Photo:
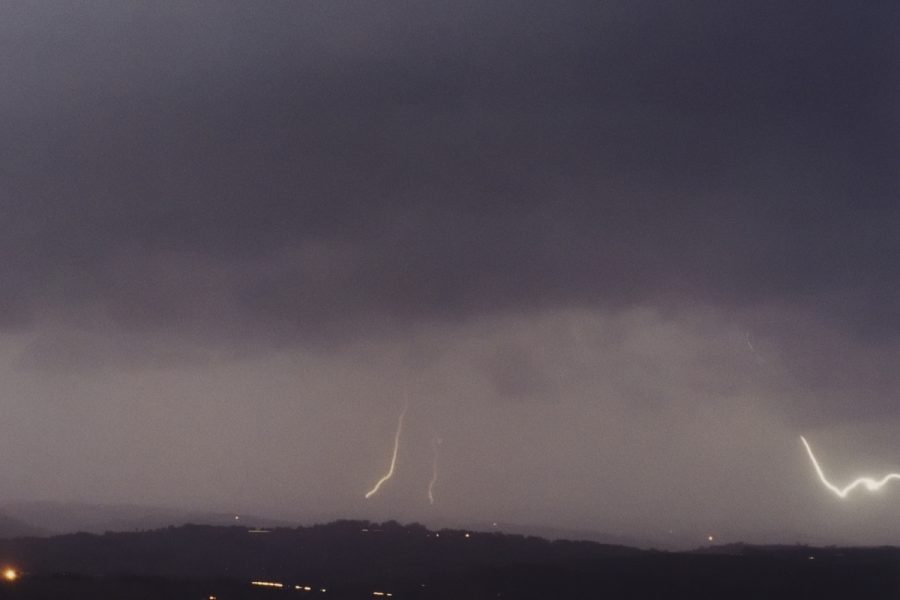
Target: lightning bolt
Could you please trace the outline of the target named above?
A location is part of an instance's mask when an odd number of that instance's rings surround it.
[[[438,479],[438,453],[439,447],[442,442],[441,437],[434,437],[432,441],[433,453],[432,478],[429,483],[427,493],[430,504],[434,505],[434,498],[433,491]]]
[[[403,421],[408,408],[408,398],[404,403],[404,407],[400,413],[394,438],[394,442],[392,455],[388,472],[374,485],[375,486],[364,495],[367,500],[373,495],[378,492],[382,484],[389,480],[393,475],[398,454],[400,437],[402,432]]]
[[[755,353],[756,352],[754,347],[751,341],[749,332],[747,332],[745,338],[746,336],[746,342],[751,352]]]
[[[748,331],[745,335],[746,343],[750,351],[753,355],[757,363],[761,365],[766,363],[766,360],[761,356],[757,352],[751,340],[750,332]]]
[[[823,485],[843,500],[845,499],[851,491],[858,487],[863,486],[870,492],[874,492],[879,490],[889,482],[893,480],[900,480],[900,474],[894,473],[889,473],[879,480],[868,477],[859,477],[844,488],[839,488],[828,481],[811,448],[805,437],[801,436],[800,438],[805,447],[817,474]]]

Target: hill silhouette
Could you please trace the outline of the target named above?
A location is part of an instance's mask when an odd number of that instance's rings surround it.
[[[896,548],[846,549],[837,548],[728,546],[703,552],[658,552],[590,542],[549,541],[536,537],[446,529],[434,532],[418,524],[404,525],[395,522],[339,521],[324,525],[266,530],[193,525],[140,532],[65,535],[53,537],[0,540],[0,560],[18,567],[24,574],[20,581],[0,587],[0,597],[139,598],[285,598],[285,594],[327,594],[324,598],[373,598],[376,591],[401,598],[780,598],[895,597],[900,590],[900,551]],[[252,580],[282,583],[282,588],[251,585]]]
[[[10,516],[6,514],[0,513],[0,538],[12,538],[45,535],[46,531],[41,528],[33,526],[21,520]]]
[[[270,527],[295,525],[295,523],[249,515],[240,515],[236,521],[234,513],[227,513],[127,504],[95,504],[72,502],[33,501],[6,503],[0,509],[3,513],[31,526],[34,531],[40,531],[47,535],[83,532],[92,533],[104,533],[108,531],[128,531],[157,529],[191,523],[196,524],[226,526],[237,524]]]

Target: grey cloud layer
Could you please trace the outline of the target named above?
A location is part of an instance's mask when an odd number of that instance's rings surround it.
[[[796,436],[799,429],[814,441],[832,476],[841,481],[858,469],[894,469],[896,419],[882,418],[875,427],[827,417],[820,401],[818,422],[802,411],[785,421],[782,403],[792,400],[791,381],[764,339],[754,344],[768,363],[760,365],[745,343],[745,333],[729,317],[700,313],[678,320],[641,308],[610,316],[594,311],[566,311],[488,320],[421,331],[413,342],[352,343],[339,355],[297,349],[199,368],[178,363],[152,369],[54,372],[10,369],[17,348],[6,340],[0,346],[5,420],[0,475],[7,486],[5,497],[156,503],[271,514],[303,519],[353,516],[488,523],[493,520],[585,528],[664,542],[674,529],[679,543],[699,544],[712,530],[725,541],[890,543],[899,529],[897,496],[860,496],[852,506],[839,502],[818,484]],[[369,502],[361,496],[385,470],[404,388],[411,398],[395,478]],[[434,507],[424,494],[431,475],[431,437],[442,436],[440,487]]]
[[[888,4],[698,3],[689,8],[635,3],[572,3],[539,10],[520,4],[429,6],[397,4],[377,10],[366,4],[332,7],[278,3],[252,9],[214,4],[166,9],[94,4],[85,9],[4,7],[2,165],[0,323],[13,330],[53,321],[104,328],[173,329],[202,337],[245,337],[248,332],[278,340],[314,339],[427,320],[550,306],[792,305],[809,309],[867,338],[900,333],[895,307],[900,279],[900,215],[897,210],[900,79],[896,8]]]

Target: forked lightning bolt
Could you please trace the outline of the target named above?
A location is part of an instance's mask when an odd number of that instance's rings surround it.
[[[892,480],[900,480],[900,474],[894,473],[890,473],[886,475],[879,480],[869,477],[859,477],[844,488],[839,488],[828,481],[811,448],[805,437],[801,436],[801,440],[805,447],[817,474],[824,486],[842,499],[846,498],[851,491],[858,487],[862,486],[871,492],[878,491],[885,485]]]
[[[429,483],[427,493],[430,504],[434,505],[434,498],[433,491],[438,479],[438,451],[439,447],[442,442],[441,438],[437,437],[432,439],[433,453],[432,477]]]
[[[374,487],[365,494],[366,499],[377,493],[383,483],[390,479],[393,475],[397,459],[404,417],[408,408],[408,401],[406,401],[398,419],[397,427],[394,438],[394,442],[392,455],[388,472],[376,483]]]

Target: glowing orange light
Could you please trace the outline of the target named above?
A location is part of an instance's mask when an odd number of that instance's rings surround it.
[[[3,578],[7,581],[11,582],[17,580],[19,576],[18,572],[12,568],[8,568],[3,571]]]

